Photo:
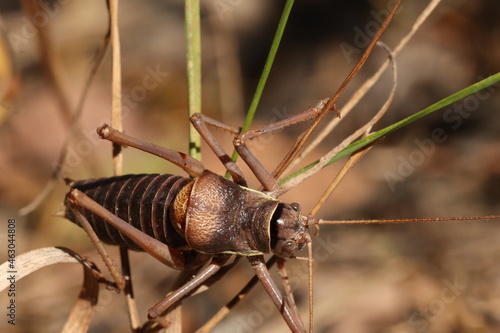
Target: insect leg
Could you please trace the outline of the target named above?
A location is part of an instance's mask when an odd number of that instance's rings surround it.
[[[181,300],[176,303],[170,304],[167,309],[163,311],[162,315],[155,318],[150,318],[143,328],[144,332],[151,332],[146,328],[153,327],[166,327],[175,332],[174,326],[176,318],[173,315],[177,306],[181,305]],[[206,280],[201,285],[197,286],[198,290],[194,290],[191,294],[193,295],[201,288],[207,288],[224,276],[230,269],[234,267],[241,257],[236,257],[233,262],[220,268],[217,272]],[[183,270],[176,281],[172,290],[176,290],[185,285],[194,276],[198,274],[198,270],[193,269],[191,270]],[[160,308],[156,310],[152,310],[156,313],[162,311]],[[197,329],[196,333],[201,333],[203,332]],[[176,320],[180,321],[180,317]]]
[[[284,299],[276,285],[272,279],[265,263],[264,258],[261,254],[257,256],[251,256],[247,257],[260,281],[276,306],[292,332],[306,332],[302,324],[301,318],[299,319],[295,311],[293,311]]]
[[[318,116],[324,105],[324,101],[321,101],[317,106],[283,120],[273,123],[269,125],[260,127],[241,133],[234,139],[233,143],[237,151],[245,162],[250,168],[259,181],[263,186],[265,190],[274,193],[278,192],[279,187],[275,178],[259,161],[248,148],[246,142],[261,135],[274,132],[310,119],[316,118]]]
[[[280,275],[286,295],[288,303],[298,319],[299,319],[302,325],[303,325],[302,319],[301,318],[298,312],[293,294],[288,277],[285,264],[285,259],[277,257],[276,259]]]
[[[246,180],[241,170],[229,156],[210,131],[207,125],[221,129],[231,133],[235,136],[240,133],[240,128],[225,124],[199,113],[194,113],[190,119],[192,124],[222,163],[230,174],[234,182],[242,186],[246,186]]]
[[[106,124],[105,124],[100,127],[97,130],[98,135],[102,138],[124,146],[129,146],[157,156],[166,160],[178,166],[188,173],[190,176],[195,177],[200,176],[205,169],[201,162],[183,153],[166,148],[131,137],[115,129]]]
[[[112,261],[100,240],[85,216],[81,207],[77,205],[72,205],[72,209],[78,222],[86,232],[104,261],[116,285],[117,289],[121,291],[125,289],[126,283],[122,275],[118,271]]]
[[[200,333],[206,333],[211,331],[213,327],[223,319],[230,311],[233,308],[242,300],[244,299],[259,280],[255,274],[240,291],[223,307],[210,319],[201,327],[195,332]],[[273,255],[267,262],[266,265],[267,269],[270,269],[276,262],[276,256]]]
[[[178,289],[160,301],[148,310],[148,318],[154,319],[158,317],[163,313],[170,307],[183,298],[191,293],[202,284],[211,277],[218,272],[221,268],[227,261],[230,257],[230,255],[220,255],[212,257],[212,260],[208,266],[202,270],[188,282]]]
[[[199,253],[182,253],[162,243],[119,218],[110,212],[79,190],[73,189],[69,194],[68,198],[71,204],[72,209],[77,210],[82,207],[99,216],[137,244],[141,248],[155,258],[166,265],[174,269],[185,269],[199,266],[207,260],[207,256]]]

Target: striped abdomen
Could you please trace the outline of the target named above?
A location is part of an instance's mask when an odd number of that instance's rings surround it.
[[[173,248],[178,248],[186,245],[185,239],[177,232],[172,223],[173,219],[170,207],[180,190],[193,181],[192,179],[166,174],[139,174],[97,179],[92,179],[75,182],[72,187],[81,191],[111,212],[136,228]],[[85,215],[98,236],[103,242],[114,245],[119,245],[130,249],[141,250],[136,244],[98,216],[85,209]],[[66,199],[66,218],[76,223],[74,215]]]

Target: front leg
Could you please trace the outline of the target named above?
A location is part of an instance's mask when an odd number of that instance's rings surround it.
[[[195,289],[199,287],[206,281],[217,273],[230,257],[230,255],[218,255],[213,258],[209,265],[197,274],[189,281],[178,289],[173,292],[149,309],[148,316],[151,319],[155,319],[159,317],[172,306],[185,297],[192,293]]]
[[[196,113],[191,116],[191,122],[200,135],[223,164],[231,176],[234,182],[242,186],[246,186],[246,181],[242,171],[230,157],[207,127],[210,126],[223,130],[232,134],[235,136],[240,133],[240,128],[239,128],[225,124],[199,113]]]
[[[123,146],[129,146],[157,156],[166,160],[178,166],[188,173],[192,177],[197,177],[201,175],[205,169],[201,162],[183,153],[163,147],[131,137],[113,128],[106,124],[100,126],[97,130],[98,135],[102,138]]]
[[[247,141],[255,138],[261,135],[274,132],[299,123],[318,117],[325,104],[322,100],[317,106],[283,120],[274,123],[241,133],[234,139],[233,143],[238,153],[249,167],[267,192],[271,192],[269,194],[276,197],[280,188],[275,178],[260,162],[249,149],[247,146]]]
[[[272,279],[265,263],[264,257],[261,254],[256,256],[249,256],[248,259],[254,269],[255,273],[274,303],[292,332],[296,332],[305,333],[306,331],[303,326],[302,321],[298,316],[295,311],[292,311],[290,307],[286,302],[283,296]]]

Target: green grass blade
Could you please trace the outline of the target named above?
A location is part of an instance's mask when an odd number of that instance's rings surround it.
[[[404,119],[354,142],[349,145],[330,160],[325,166],[327,166],[339,160],[344,157],[353,153],[371,144],[377,140],[396,130],[408,125],[419,119],[450,105],[462,99],[474,94],[499,82],[500,82],[500,73],[497,73],[460,91],[449,96],[426,108]],[[308,170],[318,163],[318,161],[316,161],[278,182],[282,184]]]
[[[185,5],[186,33],[186,43],[187,47],[186,51],[187,65],[188,91],[188,114],[190,118],[195,113],[201,113],[201,44],[200,21],[200,5],[199,0],[186,0]],[[189,155],[194,158],[201,161],[201,137],[191,124],[189,124]]]
[[[249,129],[253,120],[263,92],[277,53],[285,28],[292,8],[295,0],[287,0],[282,13],[274,38],[262,73],[248,111],[244,123],[242,127],[242,131],[245,131]],[[236,151],[233,151],[232,160],[236,161],[238,155]]]

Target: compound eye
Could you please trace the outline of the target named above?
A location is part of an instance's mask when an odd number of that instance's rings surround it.
[[[292,209],[296,212],[299,212],[300,210],[300,204],[293,202],[295,203],[291,203],[290,205]]]
[[[289,257],[293,254],[296,249],[296,243],[292,240],[284,240],[286,241],[282,241],[277,244],[278,245],[275,249],[275,253],[282,257]]]

